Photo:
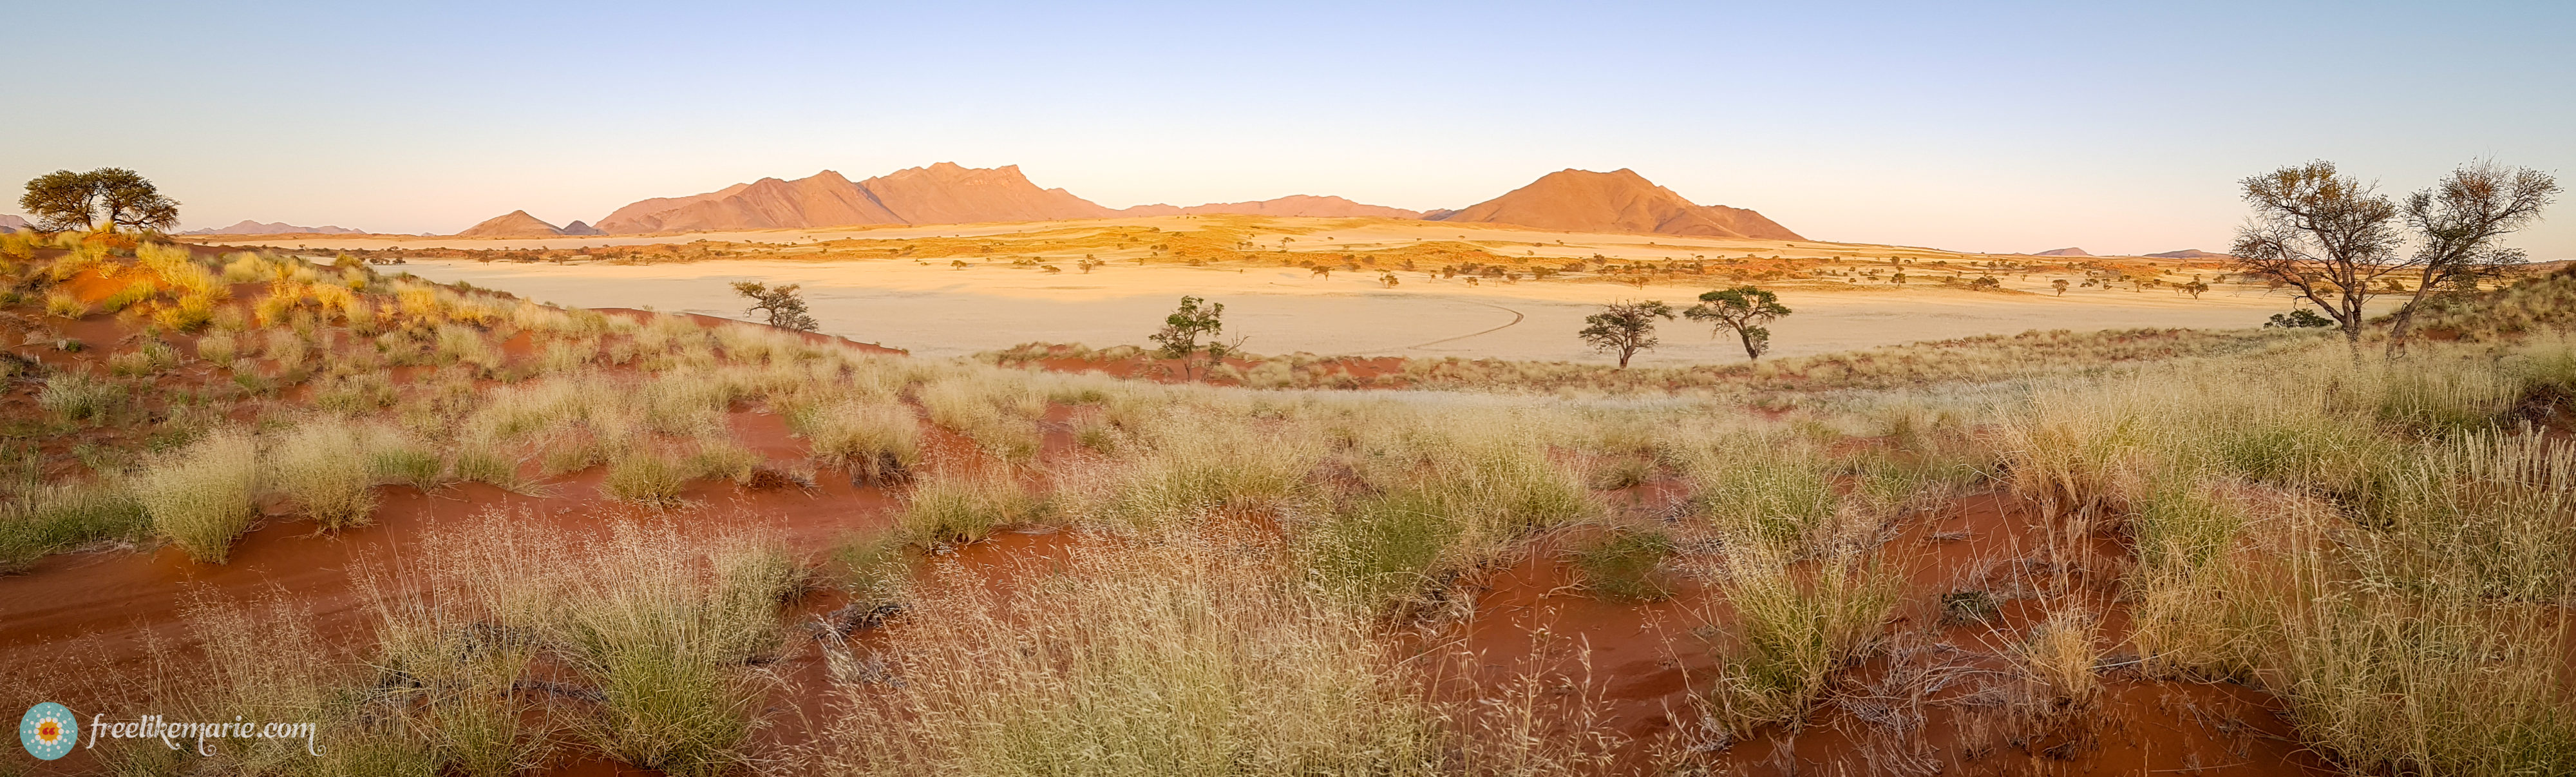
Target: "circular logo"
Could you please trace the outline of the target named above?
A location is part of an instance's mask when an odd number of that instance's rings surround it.
[[[20,736],[23,747],[32,755],[42,760],[55,760],[67,755],[78,741],[78,727],[75,716],[68,708],[54,702],[44,702],[30,708],[21,719]]]

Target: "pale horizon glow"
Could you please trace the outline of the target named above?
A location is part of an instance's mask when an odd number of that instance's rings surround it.
[[[22,89],[0,130],[1,213],[15,213],[16,182],[60,168],[133,167],[183,203],[184,230],[249,220],[444,234],[519,208],[554,224],[596,220],[628,202],[834,169],[854,179],[945,161],[981,168],[1017,163],[1032,181],[1109,206],[1242,201],[1311,193],[1418,210],[1467,207],[1558,169],[1631,169],[1697,202],[1752,208],[1813,239],[2005,253],[2079,246],[2098,255],[2223,248],[2245,214],[2234,181],[2274,167],[2325,158],[2399,196],[2479,157],[2576,177],[2576,64],[2558,53],[2576,26],[2576,3],[2170,3],[2118,8],[2088,4],[1373,4],[1225,5],[452,3],[429,5],[78,3],[12,9],[19,32],[0,60]],[[2508,241],[2539,259],[2576,258],[2576,202],[2560,202],[2541,225]]]

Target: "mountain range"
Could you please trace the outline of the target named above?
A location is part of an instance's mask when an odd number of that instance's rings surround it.
[[[829,169],[799,180],[769,178],[695,195],[646,199],[624,206],[597,221],[595,230],[578,222],[561,229],[520,211],[491,219],[459,234],[464,236],[535,237],[573,234],[631,234],[690,231],[1030,221],[1200,214],[1330,217],[1370,217],[1509,224],[1551,229],[1795,240],[1804,238],[1750,209],[1698,205],[1626,169],[1603,173],[1571,169],[1549,174],[1527,186],[1467,208],[1426,212],[1360,203],[1336,196],[1295,195],[1268,200],[1183,206],[1152,204],[1113,210],[1060,189],[1036,187],[1015,165],[980,169],[944,162],[855,181]]]
[[[363,230],[350,229],[336,226],[313,227],[293,225],[281,222],[275,223],[264,223],[246,219],[228,227],[216,228],[205,228],[177,233],[183,235],[267,235],[290,234],[366,234]]]

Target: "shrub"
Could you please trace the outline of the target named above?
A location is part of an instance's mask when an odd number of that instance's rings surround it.
[[[235,429],[218,429],[185,448],[162,456],[141,472],[134,483],[135,497],[150,518],[154,530],[174,543],[199,562],[220,564],[226,559],[231,544],[256,518],[254,499],[258,475],[259,453],[256,441],[249,433]]]

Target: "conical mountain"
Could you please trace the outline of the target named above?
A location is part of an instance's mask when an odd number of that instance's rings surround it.
[[[1754,211],[1723,206],[1701,206],[1624,168],[1607,173],[1569,169],[1550,174],[1500,197],[1452,212],[1429,214],[1426,218],[1449,222],[1500,223],[1567,231],[1650,233],[1695,236],[1795,240],[1807,239]]]
[[[562,230],[551,224],[535,218],[523,210],[518,210],[487,220],[458,233],[458,237],[546,237],[563,235]]]

